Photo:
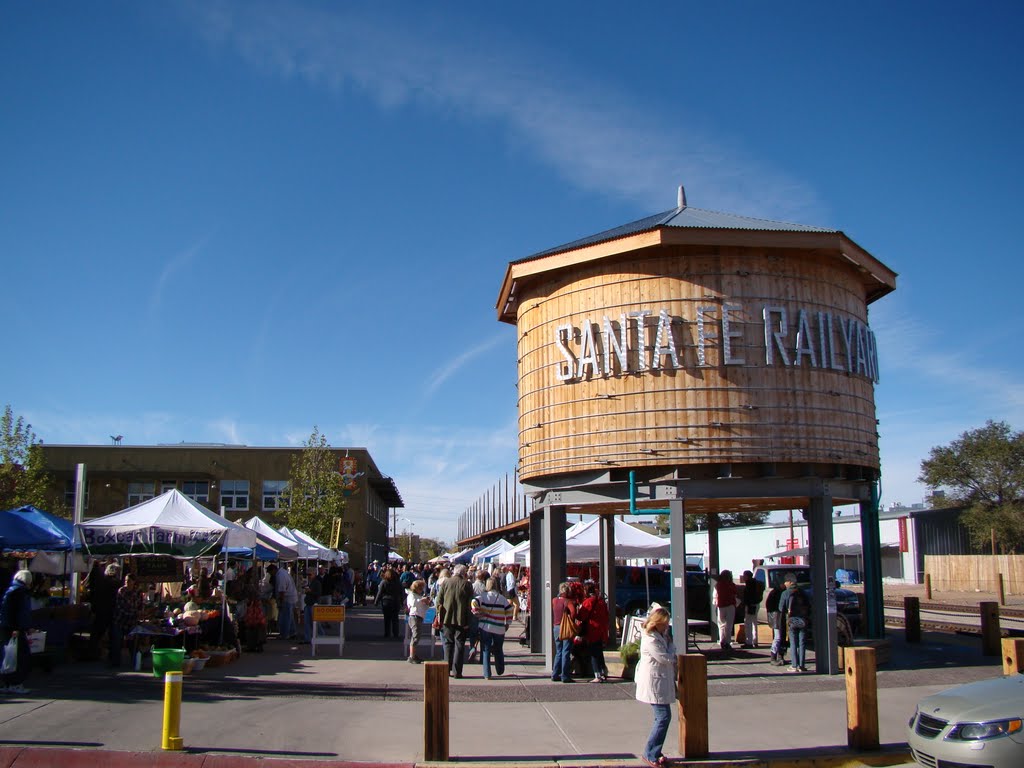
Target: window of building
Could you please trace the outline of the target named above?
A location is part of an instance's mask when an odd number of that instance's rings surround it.
[[[177,482],[174,480],[161,480],[161,494],[165,493],[170,490],[177,489]]]
[[[76,483],[76,479],[68,479],[65,484],[64,499],[65,507],[69,510],[73,510],[75,505]],[[89,499],[88,481],[85,485],[85,509],[88,509]]]
[[[220,486],[220,503],[226,510],[245,511],[249,509],[249,480],[223,480]]]
[[[209,481],[184,481],[182,493],[200,504],[208,504],[209,500]]]
[[[288,481],[284,480],[265,480],[263,483],[263,498],[262,511],[274,511],[286,505],[288,501],[287,489],[288,487]]]
[[[133,506],[155,497],[155,481],[143,481],[141,482],[128,482],[128,506]]]

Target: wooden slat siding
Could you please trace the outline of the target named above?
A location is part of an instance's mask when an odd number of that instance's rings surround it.
[[[519,341],[520,476],[524,479],[609,467],[597,460],[609,460],[621,467],[671,467],[688,464],[785,462],[837,463],[878,469],[878,457],[873,386],[867,378],[822,368],[764,366],[762,305],[781,304],[813,313],[830,311],[867,322],[863,283],[851,264],[782,250],[721,248],[714,252],[671,246],[580,266],[573,276],[562,273],[541,277],[520,294],[518,325]],[[554,376],[561,357],[553,341],[558,324],[569,323],[578,329],[587,318],[595,325],[595,337],[602,337],[604,314],[617,322],[620,312],[665,309],[685,322],[674,327],[683,369],[596,377],[567,385]],[[744,305],[735,322],[747,329],[734,354],[747,360],[746,366],[720,366],[721,338],[707,341],[709,366],[697,367],[697,308],[705,304],[720,308],[724,302]],[[789,337],[794,337],[796,315],[791,313]],[[647,350],[655,344],[654,332],[648,332]]]
[[[1024,594],[1024,555],[925,555],[925,572],[930,578],[934,592],[951,591],[995,591],[997,587],[997,575],[1002,573],[1004,581],[1004,589],[1007,594]]]

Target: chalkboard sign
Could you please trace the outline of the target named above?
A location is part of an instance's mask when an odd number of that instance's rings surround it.
[[[134,571],[138,580],[144,582],[182,582],[184,577],[183,562],[167,556],[152,556],[148,557],[138,557],[133,560]]]

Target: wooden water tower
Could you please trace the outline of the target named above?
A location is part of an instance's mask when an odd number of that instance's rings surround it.
[[[831,508],[843,504],[870,506],[879,471],[878,432],[873,388],[880,378],[876,339],[869,323],[868,305],[895,289],[896,274],[841,231],[689,208],[681,186],[676,208],[509,263],[497,301],[498,320],[516,325],[518,342],[519,479],[543,509],[608,514],[626,512],[630,471],[639,479],[641,509],[684,498],[686,514],[743,510],[818,509],[817,533],[831,544]]]

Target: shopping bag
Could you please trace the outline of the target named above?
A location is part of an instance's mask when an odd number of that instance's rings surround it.
[[[4,647],[4,651],[2,665],[0,665],[0,674],[14,674],[17,670],[18,644],[17,637],[12,636],[8,642]]]
[[[559,629],[558,640],[572,640],[575,636],[577,631],[577,627],[576,623],[571,616],[567,609],[563,611]]]

